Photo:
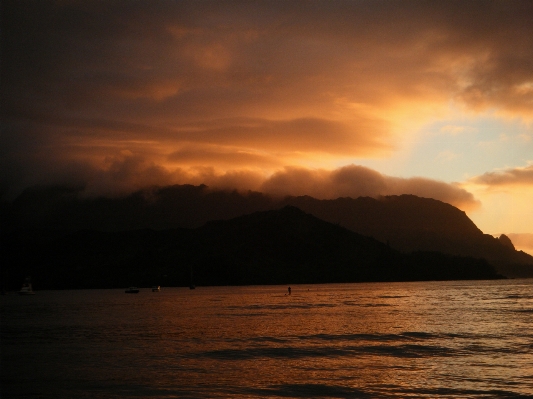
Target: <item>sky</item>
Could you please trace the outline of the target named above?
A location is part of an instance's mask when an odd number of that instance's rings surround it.
[[[121,196],[149,185],[204,184],[214,188],[254,190],[277,195],[308,195],[324,198],[412,194],[448,202],[464,211],[487,234],[510,234],[516,247],[533,252],[533,2],[529,1],[190,1],[23,1],[1,2],[1,74],[0,197],[11,201],[26,188],[38,185],[69,185],[80,187],[84,196]]]

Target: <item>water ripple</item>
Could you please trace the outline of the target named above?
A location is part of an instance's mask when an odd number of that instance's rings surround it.
[[[285,397],[302,398],[319,397],[342,398],[369,398],[373,396],[362,390],[349,387],[329,384],[315,384],[309,383],[307,384],[292,384],[276,385],[265,388],[257,388],[248,390],[246,391],[250,394],[268,397]]]
[[[314,346],[300,347],[292,346],[264,347],[237,349],[222,349],[188,354],[187,357],[204,357],[222,360],[235,360],[268,358],[283,358],[292,359],[314,357],[337,357],[375,355],[388,356],[402,358],[434,357],[443,356],[452,356],[458,352],[453,349],[440,346],[430,345],[420,345],[407,344],[403,345],[372,345],[350,346],[335,347],[331,346]]]

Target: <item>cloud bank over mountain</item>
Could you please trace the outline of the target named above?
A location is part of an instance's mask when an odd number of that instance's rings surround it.
[[[407,179],[387,176],[368,168],[354,165],[350,165],[330,171],[322,170],[313,170],[297,168],[288,168],[271,176],[261,186],[262,191],[272,194],[297,196],[306,195],[321,199],[332,199],[340,197],[349,197],[356,198],[362,196],[377,197],[387,195],[413,194],[422,197],[434,198],[454,205],[463,209],[473,209],[479,204],[473,195],[457,185],[419,177]]]
[[[154,185],[163,186],[175,184],[205,184],[213,189],[248,191],[259,191],[276,197],[308,195],[318,199],[334,199],[340,197],[349,197],[356,198],[362,196],[376,197],[390,195],[412,194],[417,196],[437,199],[465,210],[478,208],[479,202],[472,194],[458,185],[419,177],[406,179],[384,175],[372,169],[356,165],[350,165],[331,170],[288,167],[270,176],[265,176],[259,173],[250,171],[230,171],[219,175],[211,168],[198,168],[194,170],[176,170],[171,172],[153,163],[124,152],[118,157],[108,159],[106,170],[96,170],[88,168],[81,174],[77,174],[76,184],[69,185],[78,189],[82,196],[87,197],[103,196],[108,197],[125,196],[137,190]],[[73,171],[67,170],[57,172],[67,177]],[[87,180],[80,179],[83,174]]]

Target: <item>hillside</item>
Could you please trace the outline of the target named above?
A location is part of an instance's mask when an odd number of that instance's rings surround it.
[[[498,239],[479,230],[463,211],[440,201],[408,195],[388,196],[377,199],[362,197],[356,199],[348,198],[341,198],[334,200],[319,200],[309,197],[292,197],[285,199],[284,203],[295,206],[319,218],[345,227],[357,233],[373,237],[403,252],[421,251],[436,251],[448,254],[486,259],[497,268],[500,273],[513,277],[533,277],[533,257],[521,251],[516,251],[508,238]]]
[[[431,252],[419,252],[403,254],[374,239],[357,234],[339,226],[321,220],[294,207],[287,206],[282,209],[255,213],[226,221],[214,221],[196,229],[177,229],[157,231],[147,229],[125,232],[111,232],[81,231],[73,233],[58,233],[53,237],[41,231],[3,237],[2,258],[6,288],[17,289],[24,276],[31,275],[37,289],[82,288],[104,288],[159,285],[187,286],[191,280],[198,285],[290,284],[310,283],[471,279],[492,279],[500,277],[486,261],[470,258],[449,256]]]
[[[321,200],[309,197],[292,197],[277,199],[255,192],[242,193],[211,190],[205,186],[178,185],[166,187],[152,187],[121,198],[83,198],[76,189],[60,187],[28,189],[12,203],[2,203],[0,215],[2,230],[8,234],[13,231],[42,229],[60,231],[96,230],[112,232],[143,229],[162,230],[181,228],[195,229],[212,220],[227,220],[254,212],[278,209],[287,205],[295,206],[320,219],[346,228],[361,235],[370,236],[402,252],[409,253],[415,251],[436,251],[448,254],[486,259],[497,268],[499,272],[510,277],[533,277],[533,257],[521,251],[516,251],[508,241],[495,238],[480,231],[464,212],[448,204],[436,200],[408,195],[382,197],[378,199],[368,197]]]

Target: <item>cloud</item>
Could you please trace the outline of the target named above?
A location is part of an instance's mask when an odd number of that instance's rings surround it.
[[[202,165],[203,164],[213,164],[227,168],[244,167],[248,165],[253,165],[266,168],[281,167],[279,163],[279,158],[273,156],[267,153],[244,149],[238,147],[214,145],[188,144],[167,155],[168,162],[175,165],[184,164]]]
[[[300,168],[288,168],[269,177],[261,186],[261,191],[276,195],[308,195],[321,199],[332,199],[340,197],[349,197],[356,198],[362,196],[377,197],[387,195],[413,194],[418,196],[437,199],[451,204],[463,209],[472,209],[478,207],[479,203],[472,194],[456,185],[424,178],[402,178],[386,176],[374,170],[365,167],[354,165],[350,165],[330,171],[324,170],[312,170]]]
[[[224,145],[240,145],[246,148],[260,148],[268,151],[285,152],[318,152],[341,155],[363,155],[367,153],[390,150],[390,146],[382,139],[386,134],[386,129],[376,121],[359,119],[357,126],[351,126],[347,123],[317,118],[300,118],[296,119],[271,121],[263,119],[246,119],[215,121],[216,126],[195,127],[194,129],[173,132],[174,136],[178,136],[187,142],[194,142]]]
[[[143,116],[152,114],[155,109],[164,115],[196,116],[238,114],[243,111],[256,117],[275,112],[286,117],[287,104],[291,102],[290,113],[309,118],[309,112],[323,106],[330,112],[332,99],[344,98],[376,105],[415,98],[456,96],[475,106],[529,107],[533,77],[531,71],[531,5],[526,2],[492,2],[483,8],[473,4],[408,2],[400,6],[388,3],[334,2],[280,4],[276,2],[235,3],[231,2],[167,2],[148,3],[115,2],[111,4],[89,1],[62,3],[25,3],[24,7],[10,1],[5,8],[7,61],[6,72],[16,79],[6,88],[25,90],[18,99],[29,100],[40,91],[49,91],[49,100],[76,108],[79,104],[98,110],[117,101],[122,101],[108,111],[122,116],[133,108]],[[9,19],[24,14],[27,18]],[[507,104],[500,98],[505,92]]]
[[[143,161],[123,160],[125,171],[115,170],[112,180],[121,180],[120,186],[158,183],[177,179],[170,166],[186,171],[201,167],[229,173],[243,169],[267,173],[289,164],[291,174],[312,157],[316,162],[334,157],[372,157],[388,155],[411,131],[398,131],[404,121],[421,121],[453,102],[473,111],[491,109],[530,120],[533,97],[533,5],[527,1],[474,3],[456,2],[376,2],[354,1],[307,2],[230,2],[208,1],[102,2],[98,1],[44,2],[6,0],[2,2],[2,78],[0,82],[2,126],[0,145],[5,156],[0,177],[0,190],[7,191],[30,184],[55,180],[66,165],[79,165],[81,177],[71,176],[71,180],[87,180],[86,174],[101,170],[103,161],[126,149],[140,156]],[[142,174],[138,167],[152,171],[134,179],[132,173]],[[115,169],[108,164],[105,179]]]
[[[122,151],[120,155],[113,157],[106,158],[104,168],[99,170],[93,170],[91,176],[84,189],[84,194],[91,196],[105,195],[108,196],[116,196],[125,195],[137,190],[153,185],[171,185],[179,176],[179,170],[172,173],[164,168],[146,160],[139,156],[134,155],[129,151]]]
[[[101,196],[114,197],[127,195],[137,190],[152,186],[164,186],[176,184],[204,184],[213,189],[249,191],[259,191],[275,196],[293,196],[308,195],[321,199],[332,199],[340,197],[349,197],[356,198],[361,196],[380,197],[378,196],[409,194],[441,200],[463,209],[475,209],[479,204],[472,194],[455,184],[417,177],[408,179],[388,176],[366,167],[354,165],[350,165],[331,170],[296,167],[285,167],[270,175],[261,170],[243,167],[229,170],[219,169],[209,166],[179,167],[163,167],[140,154],[135,154],[128,150],[122,150],[106,158],[98,165],[64,160],[53,173],[49,173],[52,168],[46,168],[47,176],[42,176],[33,181],[26,181],[26,186],[43,185],[68,185],[77,189],[82,196],[93,197]],[[201,152],[210,150],[188,149],[181,150],[170,157],[203,156]],[[4,199],[13,199],[23,190],[24,186],[17,186],[17,190],[3,195]],[[243,162],[248,162],[248,157],[256,155],[244,154]],[[216,156],[223,158],[229,155],[222,152]],[[207,152],[206,157],[212,158],[213,154]]]
[[[119,190],[129,187],[141,188],[151,181],[157,181],[160,185],[171,184],[205,184],[213,189],[237,189],[243,191],[254,190],[277,196],[291,196],[308,195],[320,199],[332,199],[340,197],[349,197],[356,198],[362,196],[377,197],[387,195],[413,194],[418,196],[437,199],[449,203],[462,209],[475,209],[480,205],[472,194],[456,185],[424,178],[402,178],[387,176],[366,167],[351,165],[331,170],[288,167],[271,175],[266,175],[259,171],[242,169],[220,172],[211,167],[179,168],[171,172],[144,161],[140,158],[132,156],[109,160],[107,169],[99,171],[98,186],[92,183],[84,191],[92,196],[96,193],[109,195],[127,193]],[[111,189],[106,191],[106,187]]]
[[[198,185],[205,184],[213,189],[224,189],[246,191],[250,190],[262,192],[276,196],[291,196],[309,195],[319,199],[332,199],[340,197],[349,197],[356,198],[362,196],[377,197],[387,195],[413,194],[418,196],[437,199],[451,204],[463,209],[475,209],[479,204],[472,194],[456,185],[424,178],[402,178],[387,176],[376,171],[362,166],[350,165],[331,170],[294,167],[287,167],[271,175],[266,175],[259,170],[239,169],[220,172],[211,167],[199,167],[167,169],[159,166],[139,156],[124,151],[116,156],[107,158],[101,168],[92,170],[83,190],[83,196],[121,196],[151,185],[192,184]]]
[[[488,172],[476,177],[472,178],[471,182],[476,184],[485,185],[490,187],[501,186],[533,186],[533,164],[525,167],[512,168],[493,172]]]

